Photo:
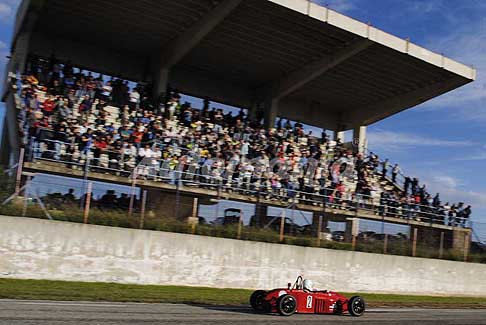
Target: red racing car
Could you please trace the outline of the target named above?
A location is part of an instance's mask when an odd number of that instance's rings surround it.
[[[271,313],[278,313],[284,316],[289,316],[295,313],[335,314],[341,314],[347,312],[351,315],[358,317],[363,315],[365,310],[365,303],[362,297],[358,296],[354,296],[349,299],[339,293],[328,291],[320,291],[312,289],[312,281],[305,280],[300,275],[292,287],[290,282],[287,288],[274,289],[269,291],[260,290],[254,291],[250,298],[250,303],[253,309],[258,312]]]

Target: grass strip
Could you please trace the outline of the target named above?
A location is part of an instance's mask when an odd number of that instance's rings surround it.
[[[240,289],[223,289],[202,287],[148,285],[135,285],[111,283],[77,282],[38,280],[29,280],[0,278],[0,299],[9,299],[53,300],[62,301],[99,301],[122,302],[167,303],[176,303],[222,305],[247,305],[252,290]],[[463,307],[476,308],[486,308],[486,297],[454,297],[372,294],[362,294],[368,306],[373,307],[385,306],[394,307],[453,308]],[[356,293],[343,293],[349,297]]]

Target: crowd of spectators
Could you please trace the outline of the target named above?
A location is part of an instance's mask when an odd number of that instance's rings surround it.
[[[432,197],[416,178],[406,177],[402,186],[396,186],[397,177],[402,174],[398,165],[391,166],[388,160],[381,161],[375,153],[356,154],[340,142],[330,140],[324,131],[318,136],[304,129],[302,123],[279,119],[274,128],[264,128],[258,116],[252,116],[243,109],[236,113],[210,107],[211,103],[206,99],[202,108],[194,108],[175,91],[169,92],[163,105],[154,105],[150,85],[134,84],[124,80],[97,75],[74,68],[68,63],[62,64],[53,59],[46,60],[32,57],[29,62],[26,73],[18,83],[22,109],[20,119],[33,158],[61,160],[74,166],[89,164],[95,169],[185,185],[215,186],[252,195],[261,195],[274,200],[300,200],[312,204],[328,204],[334,207],[350,209],[360,207],[378,214],[406,218],[419,218],[441,223],[463,225],[471,213],[471,207],[463,204],[442,203],[438,194]]]

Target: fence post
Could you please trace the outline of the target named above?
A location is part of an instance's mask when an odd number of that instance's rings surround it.
[[[321,234],[323,219],[323,217],[321,213],[318,218],[317,236],[317,246],[320,247]]]
[[[25,217],[26,215],[28,204],[28,195],[30,190],[31,176],[27,176],[27,179],[23,194],[23,202],[22,217]],[[20,189],[19,190],[20,192]]]
[[[198,199],[197,197],[193,199],[192,215],[191,232],[194,235],[196,232],[196,224],[200,223],[199,222],[197,214],[198,208]],[[197,222],[196,220],[197,218]]]
[[[387,254],[388,237],[388,234],[385,234],[384,241],[383,254]]]
[[[89,167],[90,158],[89,157],[89,153],[86,153],[85,164],[83,172],[83,192],[86,188],[86,183],[88,179]],[[80,208],[83,209],[85,205],[85,203],[87,202],[83,201],[83,196],[82,199],[80,201]]]
[[[261,227],[263,226],[263,222],[261,217],[260,208],[260,188],[258,188],[257,191],[256,196],[255,213],[255,219],[257,227]]]
[[[175,215],[177,220],[179,220],[180,201],[180,184],[179,180],[175,180],[177,181],[176,186],[176,213]]]
[[[468,231],[464,237],[464,262],[467,262],[469,253],[470,245],[470,234]]]
[[[147,191],[148,190],[143,190],[142,195],[141,211],[140,220],[140,229],[143,229],[144,225],[145,211],[146,207]]]
[[[443,257],[444,241],[444,232],[441,232],[440,237],[440,241],[439,254],[439,258],[442,259]]]
[[[280,231],[279,238],[280,242],[283,242],[284,238],[284,234],[285,220],[285,210],[283,210],[283,212],[281,214],[280,227]]]
[[[412,252],[412,256],[415,257],[416,255],[417,242],[418,228],[414,228],[413,235]]]
[[[88,223],[90,209],[90,205],[92,193],[92,182],[89,182],[87,186],[86,198],[85,201],[83,219],[83,223],[86,224]]]
[[[134,169],[132,177],[132,182],[131,187],[130,198],[128,216],[130,217],[132,216],[134,203],[136,186],[136,177],[137,179],[136,173],[136,169]]]
[[[241,212],[238,220],[237,237],[238,240],[241,239],[242,224],[243,220],[243,212]]]
[[[36,137],[32,137],[29,142],[29,147],[28,158],[29,162],[33,162],[34,160],[34,149],[35,145]]]
[[[21,185],[21,181],[23,166],[24,156],[25,150],[22,146],[22,148],[20,148],[18,164],[17,165],[16,181],[15,186],[15,193],[19,194]]]

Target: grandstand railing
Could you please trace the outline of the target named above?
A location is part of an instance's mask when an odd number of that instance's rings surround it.
[[[72,154],[60,149],[62,145],[68,147],[74,144],[47,139],[42,141],[58,148],[54,149],[43,148],[32,141],[31,148],[33,161],[40,160],[62,163],[89,171],[98,171],[117,174],[124,177],[148,179],[157,182],[163,182],[178,186],[209,188],[221,192],[231,192],[273,201],[292,202],[312,206],[353,211],[359,215],[365,213],[377,216],[419,221],[424,223],[448,225],[455,227],[465,227],[469,225],[469,220],[458,216],[447,216],[445,210],[439,208],[389,199],[384,200],[376,197],[348,191],[344,197],[337,195],[339,191],[334,188],[322,187],[315,188],[313,192],[300,191],[296,189],[283,187],[275,189],[270,186],[264,186],[258,181],[252,182],[244,179],[252,179],[250,176],[233,179],[232,172],[225,169],[219,173],[211,173],[210,169],[206,169],[194,163],[186,165],[177,164],[177,168],[167,168],[167,160],[159,160],[152,158],[144,158],[139,163],[135,163],[135,157],[130,156],[131,163],[127,164],[124,153],[110,151],[116,155],[120,155],[120,160],[111,160],[104,158],[94,158],[92,147],[76,157]],[[111,153],[104,149],[103,154]]]

